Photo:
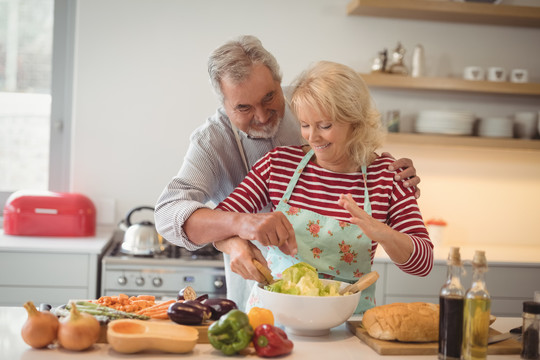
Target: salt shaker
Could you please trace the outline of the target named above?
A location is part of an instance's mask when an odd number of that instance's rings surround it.
[[[412,77],[421,77],[425,75],[425,66],[424,51],[423,46],[419,44],[415,48],[413,52],[412,61],[412,74],[411,72]]]
[[[523,309],[522,346],[521,359],[536,360],[540,359],[540,302],[527,301],[523,303]]]

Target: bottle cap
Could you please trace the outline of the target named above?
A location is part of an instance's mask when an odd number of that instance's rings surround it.
[[[452,265],[456,265],[460,266],[461,264],[461,260],[459,247],[451,247],[450,250],[448,257],[448,263]]]
[[[485,255],[485,251],[476,250],[474,255],[472,264],[476,267],[487,267],[487,260]]]
[[[538,302],[530,301],[526,301],[524,302],[523,303],[523,312],[525,313],[536,314],[540,314],[540,303]]]

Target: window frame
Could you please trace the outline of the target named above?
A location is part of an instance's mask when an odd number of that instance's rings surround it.
[[[70,190],[71,131],[72,126],[72,111],[74,60],[77,0],[54,0],[53,49],[52,62],[50,130],[49,161],[49,179],[48,189],[52,191],[65,192]],[[5,202],[13,192],[0,192],[0,203],[2,207],[1,218]],[[2,220],[0,227],[4,226]]]

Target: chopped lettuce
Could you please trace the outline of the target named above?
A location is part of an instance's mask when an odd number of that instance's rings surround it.
[[[295,295],[312,296],[339,296],[339,290],[340,284],[336,281],[326,285],[319,279],[316,268],[304,262],[300,262],[284,270],[282,274],[282,278],[270,285],[265,286],[265,289],[269,291]]]

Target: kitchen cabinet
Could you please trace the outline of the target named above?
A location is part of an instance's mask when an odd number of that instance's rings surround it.
[[[348,4],[347,11],[349,15],[356,15],[395,18],[469,23],[527,27],[540,27],[540,7],[515,6],[460,2],[419,0],[353,0]],[[361,74],[370,88],[395,89],[406,91],[410,93],[417,91],[427,91],[454,92],[495,96],[502,95],[531,98],[534,102],[540,100],[540,83],[522,83],[479,81],[473,81],[456,78],[426,77],[415,78],[408,76],[380,73]],[[484,138],[472,136],[453,136],[395,133],[388,136],[388,140],[392,143],[413,143],[417,144],[463,146],[514,149],[540,150],[540,141],[508,138]]]
[[[496,316],[521,316],[523,302],[532,300],[534,292],[540,289],[540,262],[529,261],[535,259],[534,255],[525,262],[516,261],[520,256],[521,251],[528,251],[532,254],[538,254],[538,248],[517,251],[511,250],[487,248],[485,253],[493,255],[493,262],[488,258],[488,271],[486,275],[486,284],[492,300],[492,314]],[[446,260],[442,260],[449,249],[443,248],[436,251],[434,265],[430,274],[425,277],[418,277],[407,274],[402,271],[387,258],[376,257],[374,261],[373,270],[378,271],[380,276],[377,283],[376,294],[377,304],[379,305],[397,302],[407,302],[422,301],[434,303],[438,303],[439,292],[447,277],[447,269]],[[461,248],[462,258],[465,263],[465,273],[462,277],[462,283],[466,289],[470,287],[472,280],[472,268],[466,260],[472,256],[473,249]],[[499,261],[506,254],[512,261]]]
[[[8,236],[0,232],[0,291],[2,295],[0,299],[0,306],[19,306],[30,300],[37,304],[46,303],[56,306],[64,304],[68,299],[89,299],[98,297],[99,283],[100,262],[102,254],[109,244],[112,238],[112,232],[104,231],[93,237],[66,238]]]
[[[482,24],[527,27],[540,27],[540,7],[498,5],[466,2],[422,0],[353,0],[348,4],[347,11],[348,15],[357,15],[425,20]]]

